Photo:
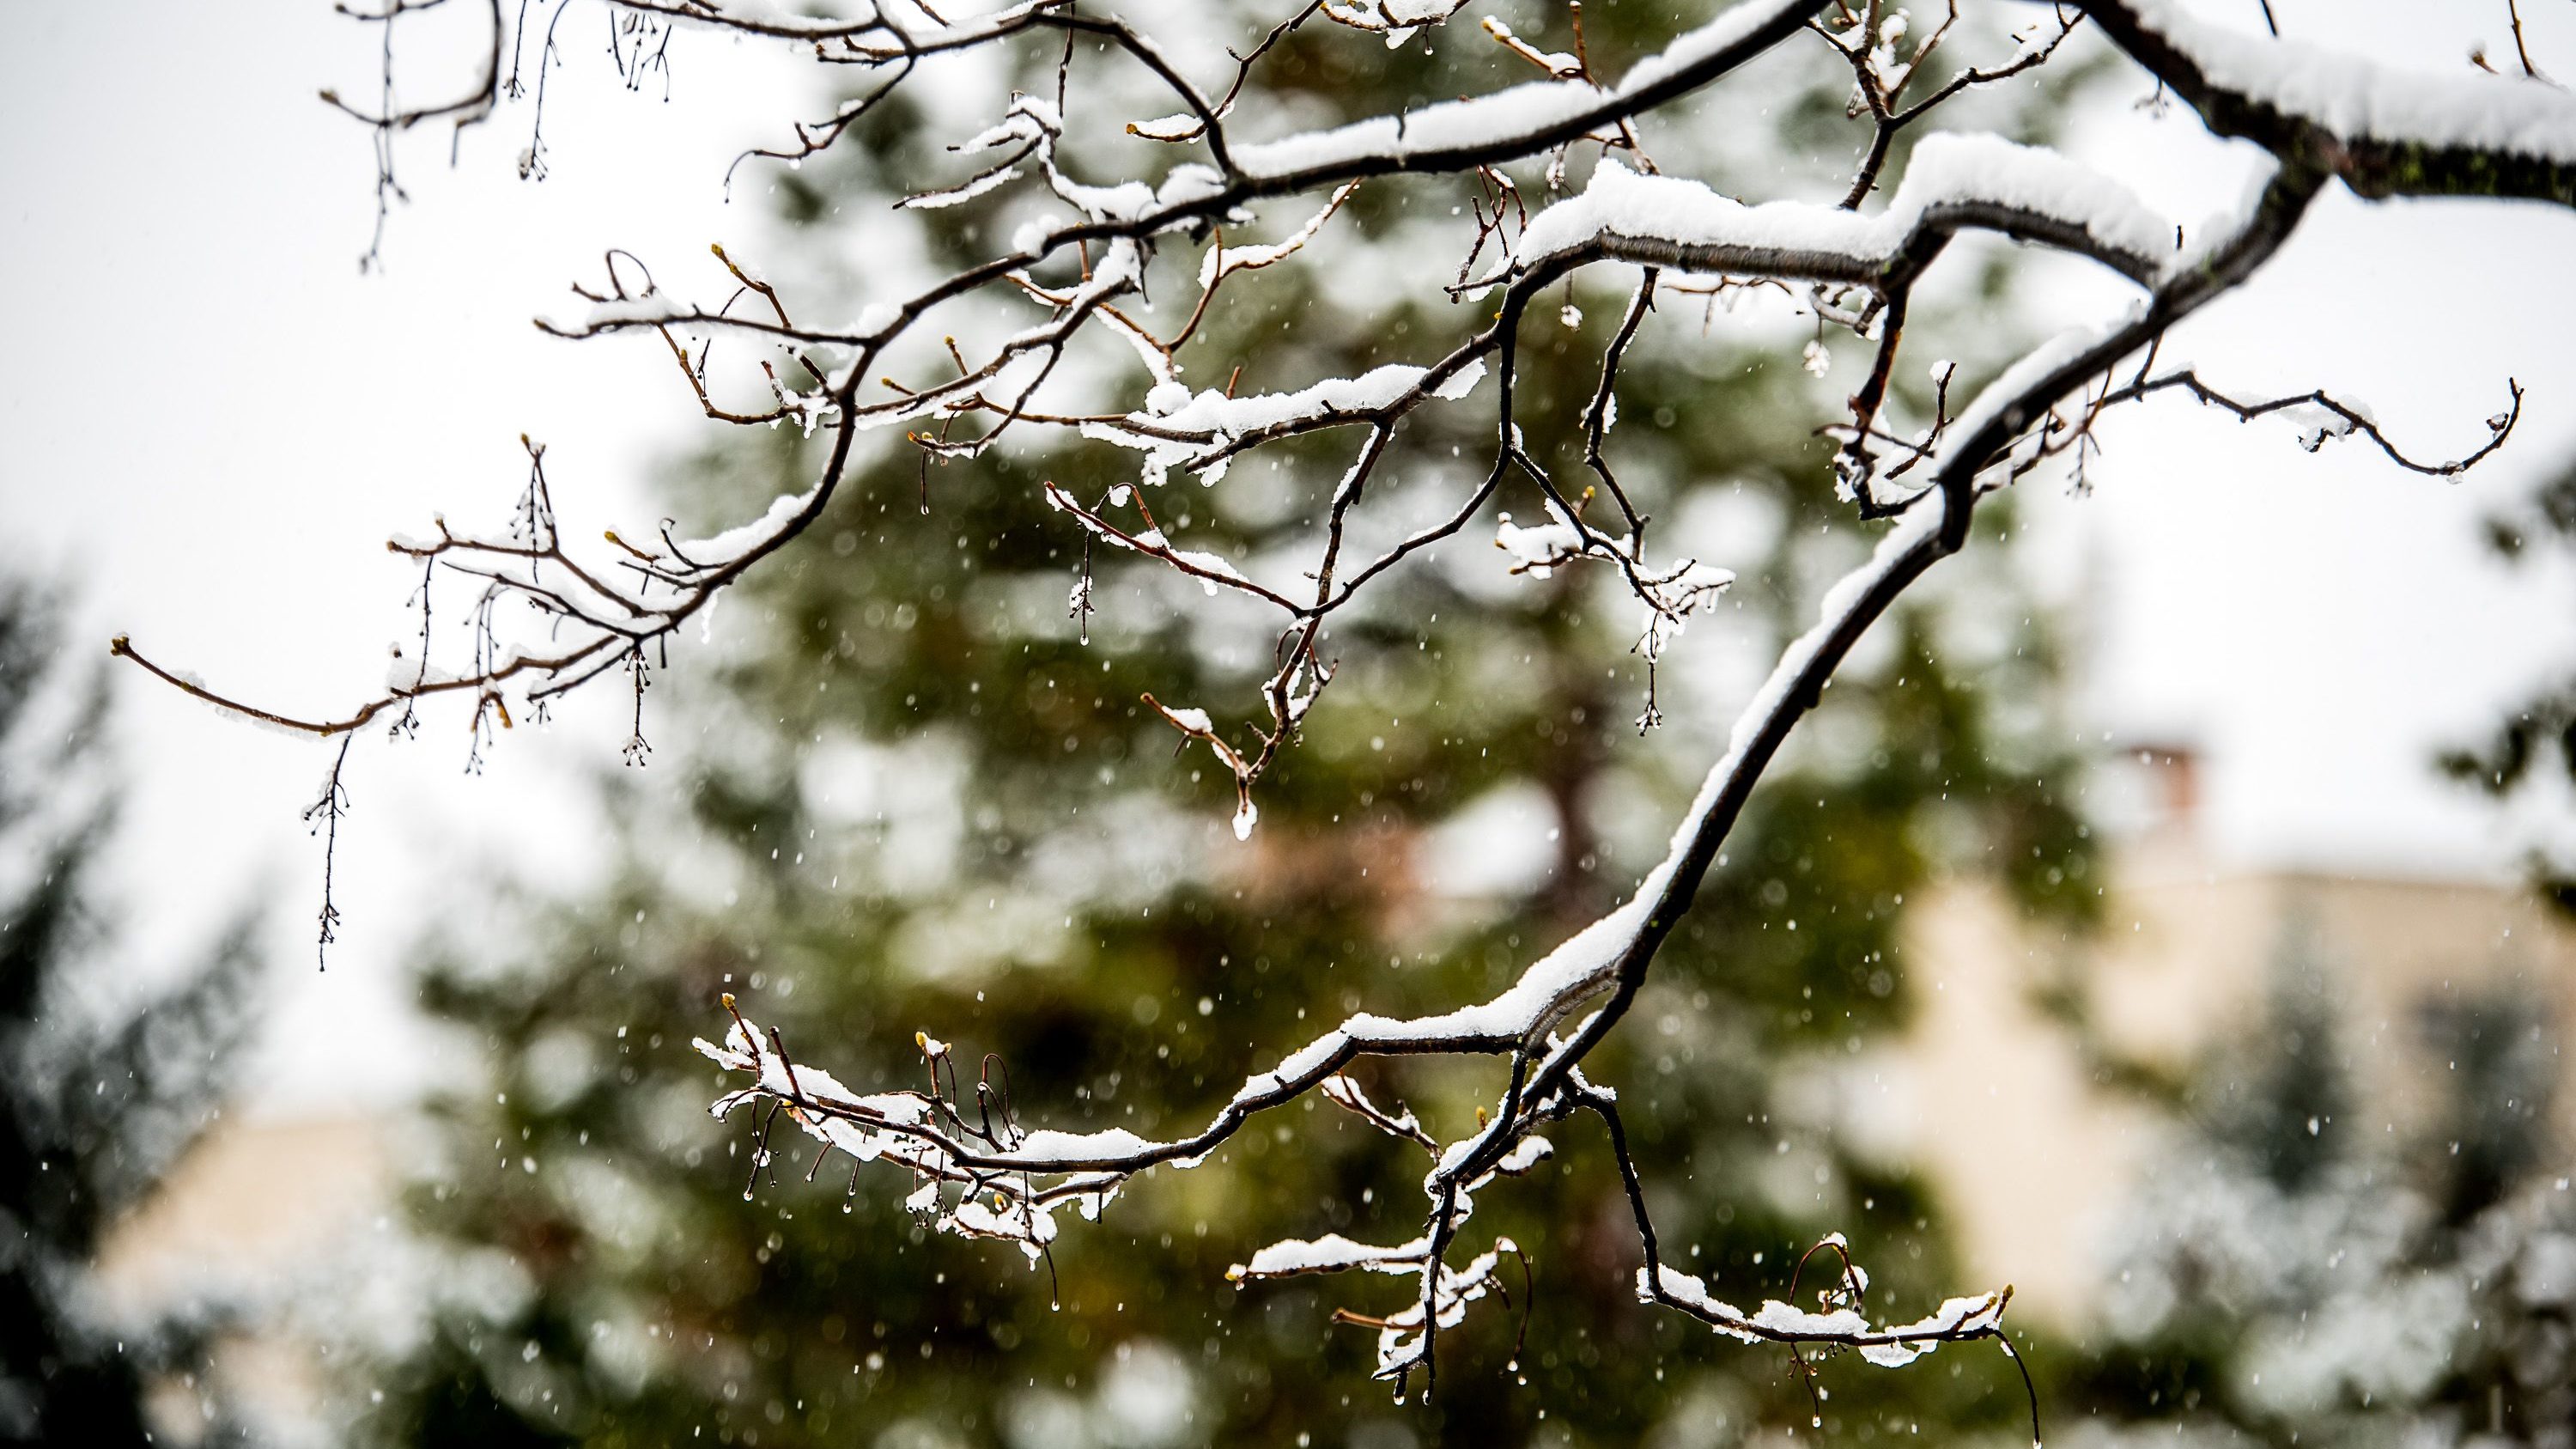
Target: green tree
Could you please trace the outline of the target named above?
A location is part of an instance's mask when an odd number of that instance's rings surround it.
[[[0,1444],[142,1445],[151,1441],[144,1399],[155,1376],[201,1376],[208,1333],[220,1321],[210,1310],[146,1326],[103,1323],[85,1277],[108,1226],[140,1201],[215,1117],[247,1022],[254,959],[239,928],[182,984],[140,1010],[99,990],[117,950],[101,919],[91,872],[112,824],[114,793],[102,737],[106,697],[95,674],[64,667],[53,612],[28,584],[0,585],[0,855],[11,867],[0,887]],[[228,1407],[207,1399],[208,1426],[220,1439],[239,1433]]]
[[[1334,630],[1335,679],[1259,791],[1259,831],[1235,844],[1231,779],[1142,700],[1244,707],[1270,662],[1268,634],[1165,570],[1097,557],[1087,633],[1065,611],[1085,543],[1039,488],[1133,479],[1134,454],[1068,436],[942,464],[884,445],[805,546],[736,588],[721,653],[648,698],[652,772],[605,788],[621,815],[616,883],[588,902],[527,902],[525,944],[500,961],[453,949],[426,973],[423,1000],[483,1047],[490,1080],[437,1105],[444,1154],[415,1194],[416,1224],[453,1251],[507,1253],[523,1289],[504,1303],[442,1309],[416,1358],[368,1368],[366,1432],[383,1442],[1233,1444],[1447,1441],[1713,1442],[1818,1411],[1798,1364],[1637,1307],[1625,1199],[1597,1128],[1569,1121],[1541,1171],[1487,1191],[1469,1235],[1510,1235],[1509,1296],[1447,1339],[1438,1400],[1398,1410],[1368,1378],[1374,1335],[1333,1316],[1393,1312],[1404,1290],[1371,1279],[1226,1287],[1226,1268],[1281,1236],[1409,1237],[1420,1220],[1421,1150],[1317,1104],[1247,1134],[1199,1168],[1155,1173],[1032,1265],[1013,1247],[926,1239],[894,1179],[793,1148],[755,1179],[750,1127],[706,1117],[718,1077],[687,1043],[721,1033],[720,992],[862,1091],[922,1084],[917,1029],[952,1038],[969,1084],[981,1059],[1018,1118],[1067,1129],[1185,1125],[1288,1046],[1353,1010],[1436,1010],[1489,993],[1636,879],[1725,732],[1729,690],[1664,669],[1665,729],[1637,737],[1647,684],[1624,592],[1580,568],[1524,577],[1484,542],[1452,541]],[[2063,791],[2075,762],[2050,740],[2056,656],[1998,548],[1911,607],[1827,696],[1808,746],[1757,797],[1623,1039],[1594,1061],[1621,1099],[1672,1260],[1751,1297],[1787,1295],[1802,1251],[1838,1228],[1877,1275],[1870,1302],[1906,1318],[1962,1290],[1923,1182],[1839,1134],[1832,1087],[1864,1044],[1904,1023],[1910,989],[1895,930],[1905,901],[1945,871],[1992,870],[2029,906],[2080,922],[2093,895],[2091,846]],[[1821,587],[1867,548],[1812,426],[1839,406],[1726,297],[1668,293],[1621,375],[1621,477],[1640,508],[1742,571],[1733,606],[1695,628],[1764,658],[1812,619]],[[1479,320],[1432,288],[1354,280],[1411,274],[1422,195],[1382,200],[1363,186],[1327,264],[1230,295],[1187,354],[1196,373],[1259,390],[1435,350]],[[946,162],[962,102],[931,119],[899,91],[826,156],[781,179],[801,292],[853,282],[852,224]],[[1787,54],[1769,90],[1709,105],[1670,145],[1714,175],[1848,164],[1847,72],[1821,50]],[[1255,105],[1352,116],[1463,88],[1495,62],[1482,35],[1396,49],[1301,31],[1254,77]],[[1249,559],[1309,530],[1343,445],[1306,441],[1206,492],[1178,479],[1148,499],[1174,537]],[[2023,1390],[2002,1355],[1957,1351],[1958,1371],[1889,1377],[1851,1363],[1822,1367],[1829,1418],[1876,1433],[2018,1424]],[[1531,336],[1519,383],[1533,451],[1564,477],[1583,477],[1579,417],[1627,298],[1586,281]],[[811,445],[783,428],[703,454],[675,482],[676,511],[728,518],[810,475]],[[1493,804],[1534,801],[1550,855],[1505,889],[1443,893],[1424,877]],[[1998,364],[2003,262],[1986,262],[1917,305],[1919,335],[1954,338],[1970,376]],[[1369,1063],[1367,1089],[1454,1137],[1492,1089],[1490,1068]],[[1451,476],[1488,443],[1470,422],[1422,416],[1398,438],[1389,476]],[[1011,215],[1004,195],[918,216],[906,243],[950,263]],[[1586,16],[1589,52],[1613,68],[1669,33],[1670,15],[1610,4]],[[2008,127],[2042,127],[2055,101],[2029,89],[1987,103]],[[996,83],[1053,92],[1051,44]]]

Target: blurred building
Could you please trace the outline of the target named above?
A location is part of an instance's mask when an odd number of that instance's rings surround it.
[[[2174,1115],[2156,1100],[2220,1044],[2264,1029],[2267,989],[2288,953],[2312,962],[2341,1015],[2359,1125],[2397,1145],[2433,1129],[2449,1094],[2448,1022],[2501,995],[2529,1003],[2553,1060],[2566,1063],[2559,1036],[2576,1013],[2576,931],[2517,883],[2337,875],[2224,867],[2207,854],[2195,825],[2201,781],[2189,749],[2147,748],[2127,754],[2110,769],[2116,837],[2106,853],[2105,912],[2092,935],[2032,931],[1994,887],[1962,879],[1909,911],[1907,955],[1920,1010],[1893,1062],[1880,1065],[1905,1150],[1930,1173],[1953,1220],[1970,1283],[2014,1283],[2017,1310],[2064,1327],[2082,1327],[2101,1282],[2104,1236],[2145,1166],[2178,1129]],[[2565,1142],[2576,1094],[2561,1065],[2553,1126]]]
[[[162,1442],[197,1443],[216,1401],[245,1418],[271,1443],[329,1442],[330,1434],[315,1416],[326,1400],[329,1345],[315,1323],[350,1324],[351,1299],[365,1297],[370,1278],[387,1278],[410,1266],[388,1248],[395,1230],[394,1124],[376,1118],[271,1118],[226,1115],[161,1184],[159,1191],[111,1232],[102,1247],[96,1283],[101,1309],[114,1321],[144,1323],[168,1314],[206,1310],[243,1327],[221,1333],[212,1366],[220,1384],[165,1383],[157,1386],[150,1408]]]

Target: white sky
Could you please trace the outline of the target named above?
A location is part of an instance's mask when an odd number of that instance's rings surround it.
[[[2497,707],[2576,654],[2576,581],[2563,566],[2507,570],[2486,549],[2480,520],[2576,458],[2576,268],[2576,212],[2542,206],[2452,202],[2363,203],[2336,189],[2256,282],[2176,330],[2163,355],[2243,398],[2319,388],[2367,405],[2399,445],[2421,461],[2458,457],[2486,439],[2483,420],[2506,407],[2508,376],[2529,388],[2524,419],[2508,447],[2459,483],[2407,474],[2355,439],[2303,455],[2290,423],[2244,424],[2177,399],[2130,412],[2103,432],[2108,453],[2094,498],[2044,510],[2047,525],[2071,532],[2055,553],[2092,588],[2097,722],[2123,737],[2196,739],[2210,752],[2209,838],[2221,854],[2238,860],[2369,871],[2485,873],[2509,861],[2516,829],[2427,770],[2437,747],[2482,737]],[[2178,219],[2205,216],[2235,200],[2255,152],[2211,139],[2180,107],[2162,121],[2123,105],[2092,116],[2069,147]],[[2511,62],[2502,4],[2274,0],[2283,29],[2396,64],[2453,72],[2476,43]],[[2526,29],[2543,68],[2576,73],[2576,7],[2524,5]],[[2210,0],[2213,14],[2260,23],[2251,0]]]
[[[313,99],[321,85],[371,92],[370,37],[321,3],[48,5],[0,3],[0,298],[14,335],[0,358],[0,557],[81,580],[84,650],[125,629],[153,656],[243,695],[319,714],[377,685],[412,577],[381,550],[387,532],[503,514],[525,474],[518,434],[540,436],[569,528],[648,522],[646,471],[697,426],[655,347],[545,340],[529,326],[618,244],[669,268],[711,267],[705,244],[761,235],[768,173],[746,166],[738,203],[719,190],[727,161],[783,126],[803,72],[786,54],[691,33],[674,44],[675,100],[625,93],[604,56],[605,11],[575,10],[549,101],[550,179],[518,181],[524,107],[468,133],[450,172],[442,130],[408,138],[384,276],[357,274],[371,211],[367,133]],[[2532,390],[2517,443],[2464,485],[2401,475],[2352,442],[2303,456],[2286,425],[2244,428],[2174,402],[2116,425],[2094,497],[2033,510],[2066,586],[2087,593],[2097,725],[2125,738],[2195,737],[2213,751],[2213,838],[2240,861],[2440,872],[2496,870],[2506,849],[2493,816],[2428,776],[2427,756],[2576,649],[2570,579],[2504,573],[2477,542],[2480,514],[2576,451],[2576,214],[2467,203],[2370,207],[2330,200],[2259,284],[2191,326],[2179,345],[2215,381],[2253,391],[2326,385],[2370,401],[2396,437],[2426,456],[2475,445],[2510,373]],[[415,747],[359,746],[343,843],[343,936],[327,977],[301,966],[260,1073],[275,1104],[396,1097],[421,1077],[424,1041],[402,1023],[403,957],[432,907],[471,910],[473,874],[506,868],[555,886],[580,883],[596,836],[577,777],[615,761],[614,702],[575,701],[553,739],[509,738],[481,781],[461,779],[463,728],[440,712]],[[132,790],[119,889],[143,961],[174,956],[228,910],[273,900],[281,952],[308,962],[316,851],[297,818],[328,759],[322,747],[235,725],[129,673],[119,681]],[[2179,111],[2163,121],[2120,109],[2087,124],[2074,148],[2183,218],[2232,198],[2243,163]],[[2501,41],[2503,5],[2274,0],[2285,27],[2405,63],[2456,69],[2474,38]],[[2576,76],[2576,10],[2529,6],[2539,54]],[[2070,277],[2062,294],[2098,307],[2113,298]],[[406,74],[431,77],[427,45],[405,55]]]

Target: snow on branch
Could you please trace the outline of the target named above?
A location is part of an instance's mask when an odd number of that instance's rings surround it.
[[[1975,227],[2089,256],[2141,284],[2151,284],[2179,254],[2178,228],[2146,208],[2123,186],[2054,152],[1984,135],[1939,134],[1921,141],[1888,209],[1872,218],[1844,208],[1786,201],[1747,206],[1686,178],[1640,175],[1606,159],[1584,192],[1548,208],[1533,219],[1515,251],[1515,265],[1526,270],[1585,253],[1708,273],[1866,286],[1885,290],[1923,270],[1950,234]]]
[[[2002,1336],[2002,1313],[2010,1298],[2009,1290],[1947,1300],[1931,1314],[1906,1325],[1872,1326],[1856,1308],[1840,1307],[1824,1313],[1804,1311],[1777,1300],[1767,1300],[1751,1314],[1712,1297],[1702,1280],[1665,1265],[1651,1277],[1640,1268],[1636,1287],[1640,1301],[1674,1307],[1706,1323],[1718,1333],[1745,1343],[1829,1344],[1856,1349],[1865,1360],[1882,1367],[1901,1367],[1947,1342]]]
[[[1338,180],[1395,171],[1438,172],[1543,152],[1685,95],[1797,31],[1819,7],[1811,0],[1746,0],[1680,36],[1661,52],[1638,62],[1617,84],[1605,87],[1581,79],[1529,83],[1489,94],[1236,149],[1236,158],[1245,175],[1281,189],[1301,190]]]
[[[2576,97],[2530,77],[2515,79],[2473,70],[2446,76],[2397,69],[2302,41],[2238,32],[2193,15],[2179,0],[2081,0],[2081,6],[2126,52],[2198,111],[2215,132],[2250,139],[2281,158],[2339,177],[2364,196],[2465,195],[2526,198],[2576,206]]]

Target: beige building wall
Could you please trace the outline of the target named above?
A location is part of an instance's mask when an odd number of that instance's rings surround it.
[[[1967,881],[1944,887],[1909,915],[1905,951],[1922,1007],[1897,1056],[1914,1101],[1915,1152],[1954,1214],[1972,1281],[2014,1282],[2018,1309],[2069,1327],[2083,1323],[2100,1284],[2099,1250],[2113,1215],[2172,1126],[2162,1113],[2114,1083],[2115,1064],[2181,1074],[2208,1048],[2263,1021],[2269,972],[2294,932],[2304,932],[2342,1010],[2363,1123],[2402,1139],[2447,1098],[2449,1066],[2420,1029],[2425,1007],[2514,985],[2543,1000],[2561,1031],[2576,1023],[2576,933],[2517,885],[2218,871],[2192,847],[2185,828],[2169,824],[2115,851],[2102,926],[2084,938],[2033,930],[1991,885]],[[2576,1075],[2561,1075],[2560,1130],[2576,1125]],[[2051,994],[2078,1006],[2082,1030],[2051,1005]]]
[[[225,1120],[200,1140],[145,1202],[112,1229],[103,1243],[95,1281],[107,1314],[141,1323],[200,1299],[238,1304],[253,1314],[289,1305],[297,1293],[320,1290],[379,1250],[392,1234],[395,1184],[390,1140],[398,1122],[353,1118]],[[273,1326],[253,1335],[235,1335],[216,1344],[212,1366],[223,1398],[250,1416],[270,1443],[326,1445],[334,1437],[316,1415],[327,1402],[326,1345]],[[149,1406],[160,1442],[186,1446],[203,1438],[205,1398],[192,1386],[167,1382],[157,1387]]]

